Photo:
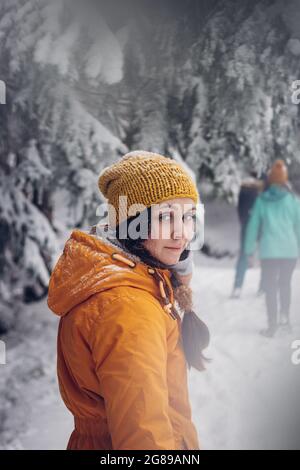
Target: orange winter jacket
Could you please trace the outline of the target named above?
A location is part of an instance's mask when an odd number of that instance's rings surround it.
[[[57,367],[60,392],[65,404],[74,416],[75,427],[66,449],[126,450],[150,450],[199,449],[197,431],[192,421],[190,404],[188,395],[187,366],[182,348],[180,315],[175,317],[163,308],[162,290],[152,271],[158,272],[162,276],[164,285],[171,291],[171,302],[175,303],[170,279],[171,271],[161,269],[152,269],[138,258],[134,261],[129,254],[106,239],[80,230],[73,230],[52,273],[49,285],[48,307],[60,317],[57,348]]]

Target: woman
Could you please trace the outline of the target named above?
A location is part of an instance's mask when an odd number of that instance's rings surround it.
[[[69,440],[68,449],[134,450],[139,449],[199,449],[198,434],[192,421],[187,382],[187,365],[200,370],[204,368],[202,350],[208,345],[209,337],[208,330],[192,310],[191,291],[187,284],[191,274],[188,247],[193,236],[195,208],[199,199],[197,189],[189,175],[172,159],[149,152],[133,152],[124,156],[122,160],[103,170],[99,178],[99,188],[108,202],[109,224],[95,227],[88,233],[78,230],[73,231],[52,273],[49,286],[48,305],[56,314],[61,316],[58,335],[58,375],[60,392],[65,403],[74,416],[75,428]],[[137,237],[131,231],[139,225],[144,229],[146,220],[146,232]],[[168,223],[170,230],[168,237],[163,236]],[[125,225],[129,231],[124,238]],[[122,204],[124,195],[128,205]],[[188,264],[184,271],[182,264]]]
[[[270,171],[268,178],[268,189],[257,199],[248,225],[245,243],[245,251],[248,257],[252,257],[255,251],[256,244],[258,237],[260,242],[260,254],[266,299],[268,319],[268,328],[261,331],[261,334],[267,337],[273,337],[278,327],[278,313],[280,313],[280,324],[290,329],[291,282],[300,252],[300,206],[299,201],[291,191],[288,184],[288,169],[283,161],[277,160]],[[280,296],[280,312],[278,305],[278,292]]]
[[[236,268],[236,272],[233,291],[231,297],[235,299],[240,298],[248,266],[248,259],[244,252],[244,243],[247,226],[251,212],[257,197],[264,189],[264,184],[262,180],[258,179],[258,175],[256,171],[252,171],[249,178],[245,179],[242,183],[239,194],[238,203],[238,216],[241,230],[240,233],[240,250]],[[262,289],[262,282],[260,282],[259,293]]]

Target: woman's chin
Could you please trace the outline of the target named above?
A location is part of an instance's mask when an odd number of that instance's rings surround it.
[[[171,265],[178,263],[180,258],[181,252],[177,253],[164,253],[164,254],[161,260],[163,263]]]

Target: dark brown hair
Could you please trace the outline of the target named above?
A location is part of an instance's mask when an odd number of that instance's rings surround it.
[[[199,371],[205,370],[205,362],[211,362],[203,354],[203,350],[207,348],[210,341],[210,335],[209,330],[205,323],[195,313],[192,308],[192,291],[190,287],[181,283],[174,273],[172,273],[171,280],[174,291],[174,296],[184,313],[182,321],[182,340],[184,352],[189,369],[193,367]],[[118,240],[126,250],[136,255],[145,263],[153,267],[164,269],[170,268],[151,255],[144,245],[145,238],[131,239],[128,233],[126,238],[120,238],[120,227],[116,226],[116,236]],[[147,236],[151,229],[151,206],[143,212],[148,216]],[[140,214],[138,214],[127,219],[127,227]],[[179,260],[185,259],[188,255],[188,250],[184,250]]]

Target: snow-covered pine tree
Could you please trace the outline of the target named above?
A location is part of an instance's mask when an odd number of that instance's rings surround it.
[[[190,131],[190,143],[187,154],[187,160],[196,172],[210,177],[218,191],[235,199],[242,174],[247,167],[255,168],[259,173],[265,171],[274,159],[283,158],[288,162],[300,162],[298,131],[299,127],[299,108],[291,103],[291,84],[299,75],[299,60],[300,43],[295,25],[295,2],[246,1],[242,2],[232,0],[225,2],[218,2],[217,7],[192,48],[188,62],[192,64],[192,75],[197,83],[197,102],[192,110],[193,116]]]
[[[0,60],[0,77],[7,85],[7,105],[0,107],[0,236],[1,240],[0,253],[0,308],[1,312],[0,331],[8,329],[15,321],[15,312],[19,310],[17,301],[38,299],[46,293],[50,272],[58,253],[58,236],[55,220],[54,194],[60,187],[67,191],[69,205],[76,208],[76,215],[71,223],[84,224],[94,217],[96,208],[100,201],[95,182],[96,176],[112,157],[127,149],[101,121],[101,108],[96,118],[87,110],[80,94],[77,89],[87,84],[98,93],[101,87],[110,85],[122,78],[122,51],[109,29],[105,29],[106,45],[101,50],[103,37],[86,42],[87,61],[80,61],[83,30],[78,30],[76,19],[65,14],[69,2],[51,2],[32,0],[3,0],[0,7],[0,35],[1,39]],[[109,57],[113,47],[115,61]],[[82,207],[78,207],[78,201],[83,201]]]

